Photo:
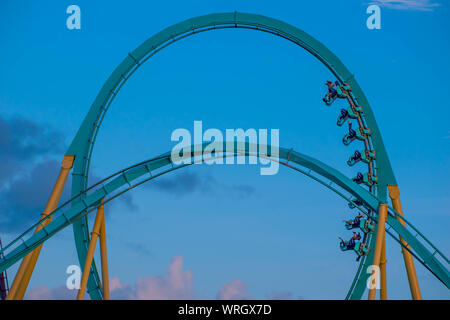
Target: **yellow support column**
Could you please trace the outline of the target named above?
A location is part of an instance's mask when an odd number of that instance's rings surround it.
[[[77,300],[83,300],[87,285],[87,283],[94,254],[96,244],[104,218],[104,208],[103,204],[98,207],[97,213],[94,224],[93,230],[91,233],[91,237],[84,267],[83,271],[79,290],[77,296]]]
[[[376,241],[373,260],[372,267],[379,267],[380,265],[381,256],[385,234],[385,226],[388,204],[380,204],[379,207],[377,229],[376,237]],[[372,273],[372,278],[371,289],[369,289],[369,300],[375,300],[377,276],[378,276],[376,268],[373,268]]]
[[[404,248],[410,248],[406,241],[400,237],[400,242],[406,247],[402,247],[402,252],[407,273],[411,293],[413,300],[420,300],[422,299],[415,268],[413,258],[410,252]],[[393,206],[394,210],[397,211],[403,218],[403,212],[400,200],[400,193],[399,189],[397,185],[388,185],[389,195],[391,199]],[[405,222],[397,217],[403,226],[406,226]]]
[[[386,262],[387,264],[386,255],[386,247],[385,243],[386,241],[386,237],[384,236],[381,254],[380,267],[380,300],[387,300],[387,289],[386,268]]]
[[[23,260],[17,272],[7,298],[9,300],[16,300],[23,299],[25,293],[33,272],[43,244],[41,245],[28,254]],[[56,209],[68,175],[73,165],[74,156],[70,155],[65,155],[62,161],[62,166],[56,182],[45,208],[41,216],[41,220],[48,216],[52,212]],[[39,231],[51,222],[52,217],[50,217],[36,227],[35,233]]]
[[[106,238],[105,223],[105,219],[103,216],[103,221],[101,226],[100,235],[100,242],[101,258],[102,276],[103,290],[103,294],[104,300],[110,300],[109,279],[108,270],[107,255]]]

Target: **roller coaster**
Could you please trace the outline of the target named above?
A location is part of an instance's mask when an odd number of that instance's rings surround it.
[[[272,150],[271,146],[246,144],[234,145],[233,150],[214,154],[213,158],[242,156],[246,157],[253,156],[275,161],[314,180],[338,195],[353,209],[359,212],[355,220],[345,221],[346,230],[359,230],[350,241],[341,241],[340,249],[355,251],[359,266],[345,299],[361,299],[367,288],[370,301],[376,299],[376,279],[380,280],[380,299],[387,299],[385,240],[386,234],[393,238],[401,248],[406,268],[412,299],[422,299],[413,259],[420,263],[448,288],[450,284],[449,259],[438,249],[409,221],[403,215],[399,189],[371,107],[355,78],[339,59],[321,43],[300,29],[279,20],[255,14],[233,12],[212,14],[189,19],[169,27],[151,37],[128,55],[113,72],[102,87],[63,158],[60,172],[40,220],[0,249],[0,275],[16,263],[22,260],[6,298],[10,300],[23,299],[44,242],[68,226],[72,226],[79,262],[83,269],[80,287],[77,298],[83,299],[87,291],[91,299],[110,299],[104,213],[104,207],[108,202],[141,185],[168,173],[185,167],[190,164],[177,164],[172,161],[170,152],[130,166],[90,186],[87,179],[96,138],[106,113],[120,90],[131,76],[151,57],[174,42],[203,32],[221,29],[247,29],[264,32],[283,38],[304,49],[325,65],[336,79],[334,82],[327,81],[328,92],[323,99],[324,104],[331,107],[336,100],[344,101],[349,106],[339,111],[336,125],[341,126],[348,120],[350,130],[341,140],[346,147],[356,141],[362,141],[363,147],[354,151],[347,161],[348,166],[365,165],[367,171],[358,173],[352,179],[318,160],[289,148],[279,147],[279,157],[274,157],[266,150]],[[71,199],[58,206],[60,196],[70,171],[72,175]],[[100,237],[101,279],[93,257],[98,238]],[[88,213],[97,212],[91,234],[88,225]],[[191,147],[191,157],[198,149],[205,150],[206,144]],[[358,128],[352,129],[352,120],[356,120]],[[373,266],[379,266],[379,274],[374,270]],[[391,201],[389,206],[388,195]]]

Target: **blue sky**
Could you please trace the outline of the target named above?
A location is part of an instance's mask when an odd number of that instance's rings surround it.
[[[405,215],[440,249],[449,257],[450,193],[450,134],[448,96],[450,64],[449,7],[442,1],[398,1],[394,6],[388,1],[185,1],[131,1],[116,5],[108,1],[3,1],[0,5],[0,133],[4,148],[0,152],[0,209],[6,216],[0,222],[1,238],[6,242],[28,227],[39,215],[50,191],[61,159],[104,81],[125,56],[149,37],[166,27],[188,18],[209,13],[235,11],[255,13],[283,20],[309,33],[333,51],[354,74],[372,106],[400,187]],[[197,166],[168,175],[161,182],[146,185],[106,208],[110,275],[115,278],[116,298],[139,298],[138,288],[158,291],[163,297],[187,297],[213,299],[234,292],[241,298],[339,299],[344,297],[357,267],[353,253],[341,253],[337,236],[350,237],[341,222],[355,214],[336,196],[310,180],[283,167],[276,176],[260,176],[257,166]],[[280,130],[280,145],[313,156],[351,176],[363,167],[347,168],[345,161],[356,146],[344,147],[340,141],[345,129],[334,125],[340,104],[327,109],[321,101],[327,79],[334,80],[328,70],[305,51],[280,38],[249,30],[220,30],[190,37],[167,48],[153,57],[130,79],[117,97],[106,117],[97,140],[92,162],[93,176],[104,177],[127,166],[170,150],[175,144],[169,140],[173,130],[179,128],[193,129],[193,120],[202,120],[204,128],[276,128]],[[71,229],[66,229],[46,243],[30,285],[31,293],[56,297],[63,294],[67,265],[78,264]],[[399,246],[390,238],[387,243],[388,297],[398,299],[410,297]],[[422,267],[417,266],[423,298],[450,299],[450,293]],[[371,2],[381,4],[381,30],[368,30],[366,8]],[[81,9],[81,30],[67,30],[66,25],[66,7],[76,3]],[[180,293],[170,286],[174,277],[182,282]]]

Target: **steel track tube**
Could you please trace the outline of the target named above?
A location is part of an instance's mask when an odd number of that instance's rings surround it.
[[[18,300],[23,299],[33,272],[43,244],[41,245],[28,254],[23,260],[17,272],[10,290],[7,300]],[[65,155],[62,161],[61,169],[54,187],[44,210],[41,216],[41,220],[48,216],[52,212],[56,209],[68,175],[73,165],[74,160],[74,156],[70,155]],[[35,233],[36,233],[51,222],[52,217],[50,217],[37,226]]]
[[[97,239],[100,233],[100,230],[103,223],[104,217],[104,208],[103,204],[98,207],[93,229],[91,233],[91,238],[86,259],[83,270],[83,272],[80,284],[80,288],[77,295],[77,300],[83,300],[87,285],[88,278],[95,250]]]
[[[400,236],[400,240],[403,245],[402,248],[402,252],[407,273],[411,294],[412,298],[415,300],[420,300],[422,299],[417,276],[412,255],[406,248],[411,249],[407,242],[402,238]],[[400,199],[400,193],[399,189],[397,185],[388,185],[389,194],[394,210],[398,212],[403,218],[403,212]],[[406,227],[406,223],[401,219],[397,218],[404,227]]]
[[[381,255],[385,236],[385,225],[387,214],[388,204],[380,204],[378,211],[378,221],[377,226],[376,241],[373,260],[372,267],[373,267],[372,272],[371,278],[372,280],[371,287],[369,290],[369,295],[368,300],[375,300],[376,288],[377,279],[378,275],[378,271],[376,267],[380,266]]]
[[[109,278],[108,271],[107,253],[105,223],[105,219],[103,215],[103,220],[101,225],[100,234],[100,242],[101,264],[102,272],[103,296],[104,300],[110,300]]]

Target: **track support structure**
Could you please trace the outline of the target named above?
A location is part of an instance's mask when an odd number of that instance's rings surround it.
[[[110,300],[109,277],[108,269],[107,256],[106,236],[105,219],[103,214],[103,220],[101,225],[100,234],[100,250],[101,258],[102,278],[102,282],[103,296],[104,300]],[[102,206],[103,208],[103,203]]]
[[[387,214],[388,204],[380,204],[378,211],[378,221],[377,226],[376,241],[372,265],[373,269],[372,268],[371,282],[369,291],[369,295],[368,300],[375,300],[377,279],[379,275],[379,270],[382,253],[385,241],[385,225]]]
[[[406,248],[410,249],[409,245],[405,240],[400,237],[400,240],[403,245],[402,248],[402,252],[408,278],[411,294],[413,300],[420,300],[422,299],[417,276],[412,255]],[[397,185],[388,185],[389,195],[391,199],[394,210],[398,212],[403,218],[403,212],[400,199],[400,193],[399,189]],[[405,222],[401,219],[397,218],[404,227],[406,227]]]
[[[21,300],[24,296],[42,248],[43,244],[41,244],[24,258],[17,272],[7,298],[7,300]],[[69,173],[73,165],[75,156],[69,155],[65,155],[62,161],[61,168],[57,180],[44,210],[41,216],[41,220],[45,218],[56,209],[66,181]],[[51,216],[36,227],[35,234],[51,222],[53,216]]]
[[[87,285],[89,275],[92,264],[93,258],[98,237],[100,236],[100,245],[101,255],[102,269],[103,291],[105,300],[110,300],[109,287],[108,270],[106,253],[106,240],[105,227],[104,210],[103,199],[102,204],[98,207],[93,229],[91,233],[91,239],[89,243],[89,247],[84,266],[79,290],[77,296],[77,300],[83,300],[85,293]]]
[[[386,255],[386,246],[385,241],[386,243],[386,237],[384,233],[384,237],[382,247],[380,262],[380,300],[387,300],[387,289],[386,268],[386,262],[387,264]]]

